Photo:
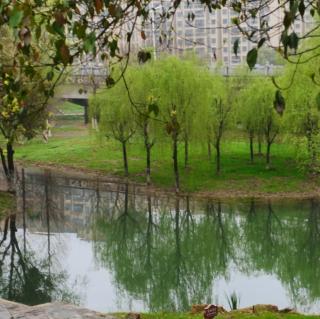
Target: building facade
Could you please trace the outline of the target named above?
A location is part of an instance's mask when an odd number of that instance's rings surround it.
[[[232,67],[245,62],[248,51],[257,46],[253,43],[245,38],[231,20],[239,15],[230,8],[226,7],[219,10],[214,10],[210,13],[201,2],[191,2],[183,1],[172,18],[164,19],[163,14],[170,5],[172,5],[172,1],[156,0],[151,2],[151,9],[150,22],[144,25],[137,25],[131,41],[131,50],[136,51],[147,48],[150,48],[156,56],[162,52],[168,52],[172,54],[181,55],[187,52],[194,52],[202,59],[206,60],[210,63],[214,63],[219,61],[224,65]],[[270,32],[270,37],[269,44],[275,47],[279,47],[281,34],[279,27],[282,25],[283,18],[282,9],[274,10],[279,4],[275,0],[269,2],[256,18],[246,21],[244,28],[253,29],[259,29],[261,18],[267,19],[269,25],[274,27]],[[310,30],[313,24],[311,15],[306,11],[305,20],[297,19],[292,29],[300,36]],[[234,52],[234,44],[237,40],[238,45],[237,56]],[[130,26],[126,26],[126,32],[130,31]],[[125,43],[121,46],[125,49]]]

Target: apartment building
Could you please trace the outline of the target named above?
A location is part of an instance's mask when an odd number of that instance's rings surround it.
[[[162,14],[173,1],[155,0],[151,2],[151,9],[150,22],[144,25],[137,26],[132,38],[131,50],[139,50],[142,48],[152,48],[156,55],[161,52],[168,52],[179,55],[188,52],[194,52],[201,58],[206,60],[210,63],[214,63],[219,61],[226,66],[234,66],[242,63],[246,61],[247,52],[257,45],[251,42],[245,37],[241,33],[231,20],[239,15],[230,8],[223,8],[220,10],[214,10],[210,13],[201,2],[191,2],[183,1],[173,17],[165,20],[162,18]],[[263,15],[271,11],[273,13],[268,15],[269,25],[281,25],[283,19],[282,10],[273,12],[275,6],[278,6],[278,1],[270,1],[268,6],[259,14]],[[307,12],[304,21],[297,19],[293,28],[298,35],[302,35],[313,26],[311,15]],[[273,46],[279,46],[281,32],[275,28],[270,41]],[[246,22],[249,29],[260,28],[260,16]],[[233,47],[237,40],[239,44],[238,52],[235,56]],[[141,30],[145,35],[145,40],[141,35]],[[189,19],[192,15],[195,19]],[[129,25],[126,30],[130,30]],[[124,49],[125,44],[121,45]]]

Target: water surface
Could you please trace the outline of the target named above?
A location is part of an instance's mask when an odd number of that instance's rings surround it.
[[[2,221],[0,239],[5,235],[7,222],[7,238],[0,242],[0,297],[31,304],[36,304],[56,300],[74,302],[98,311],[168,311],[189,310],[192,304],[212,302],[228,307],[227,298],[234,291],[240,298],[240,306],[244,307],[259,303],[275,304],[281,307],[293,307],[305,313],[320,313],[320,204],[319,200],[262,202],[250,200],[223,202],[208,200],[195,200],[189,197],[149,196],[140,194],[139,189],[92,180],[79,179],[53,175],[50,171],[38,172],[27,170],[23,179],[20,173],[16,216]]]

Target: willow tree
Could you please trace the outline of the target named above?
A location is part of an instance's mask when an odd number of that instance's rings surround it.
[[[264,78],[257,79],[252,79],[239,97],[239,102],[241,110],[239,119],[246,130],[248,132],[250,145],[250,158],[253,162],[253,138],[255,134],[263,134],[266,144],[266,164],[268,169],[270,167],[271,155],[271,147],[279,133],[282,123],[282,117],[279,113],[280,111],[275,103],[275,94],[276,90],[270,79]]]
[[[99,130],[103,136],[113,139],[121,143],[124,171],[125,176],[129,176],[127,148],[127,144],[136,131],[136,124],[134,120],[134,114],[128,97],[126,88],[124,82],[119,82],[117,85],[111,88],[103,90],[97,93],[95,97],[98,100],[95,105],[100,105],[100,123]]]
[[[229,79],[225,79],[218,74],[207,74],[205,95],[203,96],[204,101],[202,110],[199,113],[197,119],[202,125],[203,129],[202,130],[204,136],[207,140],[209,150],[212,144],[215,149],[216,153],[216,173],[219,174],[221,169],[221,143],[223,135],[230,123],[230,118],[232,107],[231,99],[227,96],[230,94],[230,83],[228,83]]]
[[[132,66],[128,68],[125,77],[130,84],[129,93],[133,103],[133,108],[136,115],[134,119],[137,125],[137,132],[143,139],[144,146],[146,153],[146,179],[148,186],[151,182],[151,152],[156,141],[156,137],[159,136],[160,126],[158,125],[162,122],[158,119],[159,109],[157,99],[157,77],[153,64],[147,63],[147,64],[136,66]]]
[[[265,107],[264,103],[260,103],[263,98],[263,92],[266,80],[262,79],[255,79],[251,78],[251,80],[242,90],[238,98],[237,119],[240,124],[247,134],[249,139],[250,159],[251,163],[255,162],[254,161],[254,138],[257,137],[258,141],[258,149],[259,155],[261,152],[261,143],[262,137],[265,133],[264,126],[265,124],[263,115],[265,114],[264,107]],[[270,105],[272,105],[272,98],[271,96],[272,92],[268,92],[270,93]]]
[[[194,132],[195,116],[198,110],[198,103],[200,103],[201,93],[203,83],[199,74],[202,69],[195,61],[191,60],[180,59],[176,57],[169,57],[159,61],[155,65],[155,71],[158,77],[158,85],[159,105],[161,114],[161,118],[166,124],[166,130],[172,141],[172,151],[176,190],[178,191],[180,187],[179,177],[178,156],[178,146],[180,142],[184,142],[184,163],[186,168],[189,162],[189,144]]]
[[[294,138],[299,149],[299,159],[303,158],[303,165],[308,169],[310,173],[320,173],[320,167],[319,157],[320,151],[320,80],[311,77],[314,71],[314,65],[308,64],[302,64],[297,66],[297,72],[299,75],[299,81],[294,81],[288,90],[285,92],[286,96],[286,104],[285,121],[287,130]],[[286,65],[285,72],[283,79],[287,83],[293,68],[291,65]],[[315,65],[319,65],[320,61],[319,57],[315,59]],[[316,82],[317,86],[312,82]],[[318,48],[317,52],[320,52]]]

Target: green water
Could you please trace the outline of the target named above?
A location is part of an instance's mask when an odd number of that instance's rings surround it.
[[[88,182],[30,174],[26,178],[23,192],[19,191],[17,215],[14,223],[18,230],[9,227],[7,239],[0,244],[0,297],[32,304],[58,300],[71,301],[99,311],[172,311],[189,310],[192,304],[211,302],[228,307],[228,297],[234,291],[239,298],[241,307],[262,303],[271,303],[283,307],[292,307],[307,313],[320,312],[320,200],[263,202],[250,200],[223,202],[208,200],[197,200],[187,197],[182,198],[135,195],[123,185],[116,189],[108,184]],[[3,223],[1,236],[5,233]]]

